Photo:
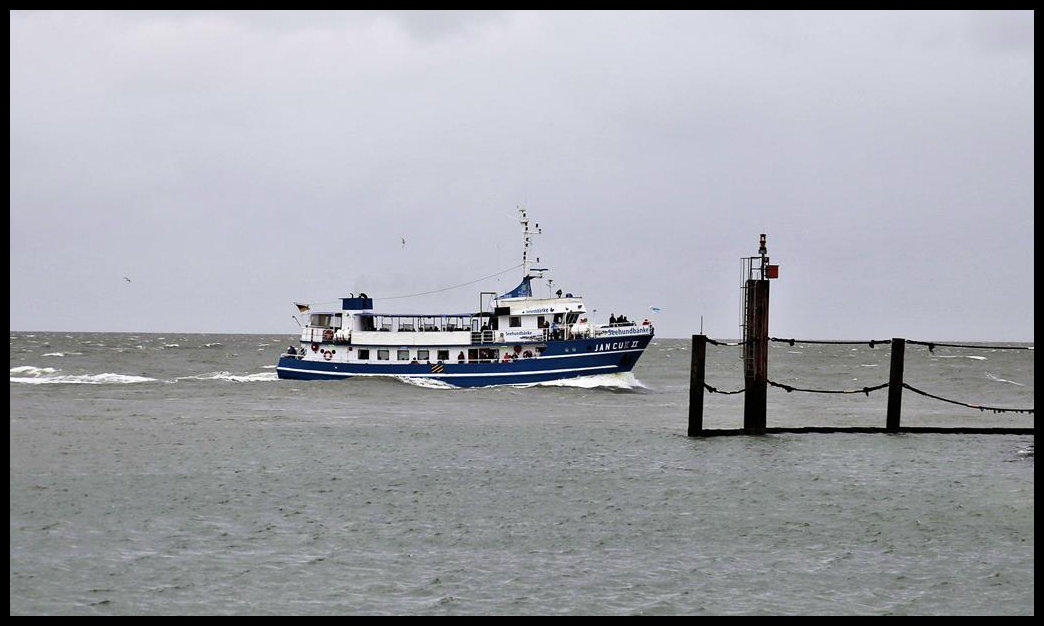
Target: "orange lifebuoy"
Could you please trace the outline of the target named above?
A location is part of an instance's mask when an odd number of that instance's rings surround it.
[[[313,352],[317,352],[319,349],[319,344],[313,342],[311,345],[311,349]]]

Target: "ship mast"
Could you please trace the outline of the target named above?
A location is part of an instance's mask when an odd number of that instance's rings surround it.
[[[523,207],[518,207],[520,214],[520,221],[523,227],[523,252],[522,257],[523,277],[529,277],[530,266],[529,253],[529,248],[531,244],[531,235],[537,235],[542,234],[542,230],[538,224],[534,224],[534,230],[531,231],[529,227],[529,220],[527,214],[527,210]],[[539,263],[539,257],[537,257],[534,262]]]

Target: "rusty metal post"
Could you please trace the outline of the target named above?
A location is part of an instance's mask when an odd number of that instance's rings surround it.
[[[748,434],[764,434],[767,423],[766,412],[768,368],[767,364],[768,348],[769,280],[764,279],[747,281],[747,290],[746,325],[748,331],[744,347],[745,365],[744,431]]]

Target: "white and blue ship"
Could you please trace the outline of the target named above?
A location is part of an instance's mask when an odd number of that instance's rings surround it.
[[[655,333],[648,319],[640,323],[613,316],[607,324],[594,325],[582,298],[560,290],[546,298],[534,296],[532,281],[543,277],[544,268],[531,268],[527,259],[531,235],[540,232],[539,225],[531,232],[525,209],[520,209],[524,235],[522,280],[514,290],[501,295],[491,294],[477,312],[451,313],[388,313],[375,311],[372,298],[364,294],[340,299],[340,310],[308,313],[308,323],[302,327],[299,349],[292,347],[278,359],[277,376],[283,379],[326,380],[365,376],[403,377],[434,380],[458,387],[529,384],[587,376],[631,372]]]

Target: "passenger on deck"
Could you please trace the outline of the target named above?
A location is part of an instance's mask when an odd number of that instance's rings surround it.
[[[616,324],[617,320],[614,314],[610,314],[609,321],[609,325],[612,326]]]
[[[296,349],[295,349],[292,345],[288,347],[287,354],[290,355],[296,355],[297,353]]]

